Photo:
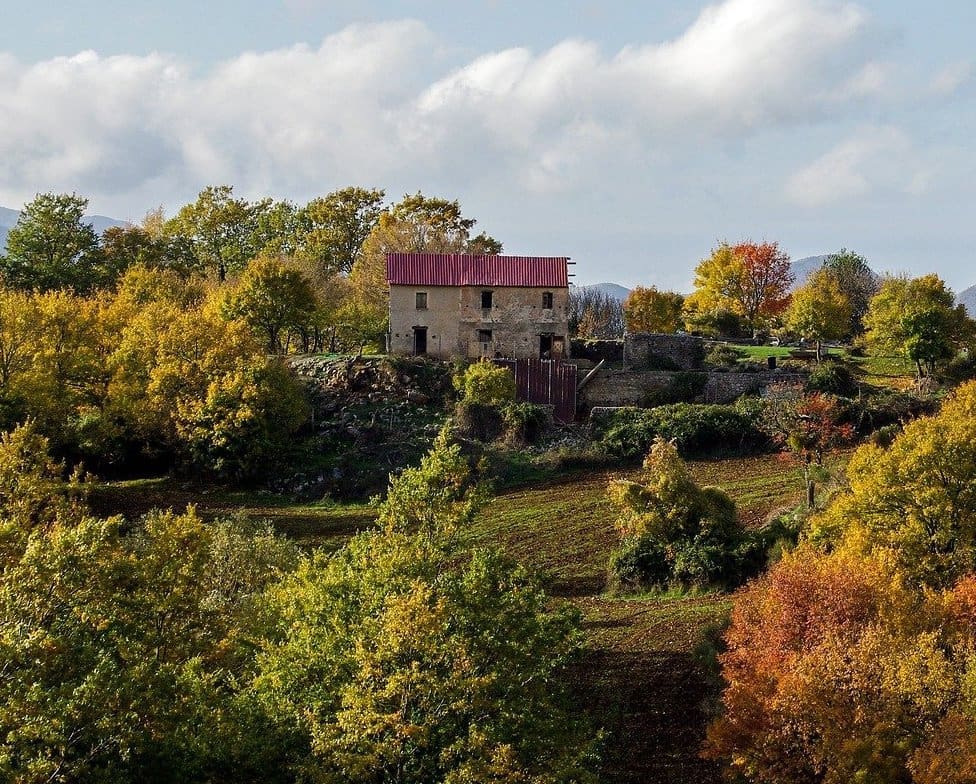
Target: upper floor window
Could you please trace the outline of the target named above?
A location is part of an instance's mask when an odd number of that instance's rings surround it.
[[[415,296],[416,298],[416,309],[427,309],[427,292],[417,292]]]
[[[478,330],[478,342],[483,344],[492,343],[492,330]]]
[[[544,292],[542,295],[542,309],[553,309],[553,292]]]
[[[493,291],[481,291],[481,309],[489,309],[493,307]]]

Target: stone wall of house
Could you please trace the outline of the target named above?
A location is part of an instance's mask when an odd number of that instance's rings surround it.
[[[476,358],[480,356],[539,357],[543,335],[552,346],[551,356],[568,356],[570,352],[568,333],[568,288],[403,286],[391,286],[389,347],[392,354],[416,354],[415,328],[427,327],[427,355],[443,358]],[[491,291],[491,308],[482,308],[482,294]],[[426,307],[418,307],[417,294],[426,294]],[[547,295],[551,295],[552,307],[545,307]]]
[[[627,333],[624,337],[624,364],[634,370],[658,370],[667,369],[698,370],[703,369],[705,353],[704,343],[701,338],[689,335],[646,333]]]
[[[803,377],[796,374],[779,371],[737,372],[601,370],[580,392],[580,402],[583,408],[632,406],[647,407],[671,402],[730,403],[744,395],[759,393],[771,383],[781,382],[802,383]]]

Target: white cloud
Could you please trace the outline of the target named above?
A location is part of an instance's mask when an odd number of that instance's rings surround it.
[[[74,190],[91,195],[101,210],[137,218],[146,205],[189,200],[205,183],[228,182],[244,194],[285,193],[300,199],[348,183],[378,185],[427,181],[517,183],[537,193],[584,187],[611,166],[631,170],[670,151],[686,155],[704,139],[740,139],[772,129],[802,125],[851,110],[885,89],[890,74],[864,41],[871,20],[855,4],[830,0],[728,0],[706,8],[686,31],[674,40],[628,47],[607,56],[591,41],[570,39],[538,54],[522,48],[486,53],[446,74],[427,75],[439,68],[438,42],[426,26],[414,20],[350,26],[314,47],[301,45],[260,53],[244,53],[202,74],[169,55],[103,57],[91,51],[26,66],[0,54],[0,203],[16,205],[40,190]],[[849,164],[848,193],[860,188],[858,165]]]
[[[786,184],[786,193],[793,202],[806,208],[816,208],[886,191],[919,195],[927,189],[931,176],[905,133],[893,127],[872,127],[860,130],[794,174]]]

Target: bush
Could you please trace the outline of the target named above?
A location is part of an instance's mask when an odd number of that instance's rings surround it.
[[[739,526],[734,503],[724,492],[716,488],[699,488],[691,478],[672,443],[657,438],[644,462],[644,476],[637,482],[618,480],[611,483],[608,489],[609,501],[620,512],[615,524],[622,535],[621,545],[610,557],[611,580],[619,586],[627,588],[663,588],[671,585],[692,586],[735,585],[744,575],[746,566],[762,555],[756,540]]]
[[[502,436],[506,429],[506,422],[502,411],[496,406],[468,400],[463,400],[458,402],[455,409],[455,428],[458,434],[466,438],[486,443],[493,442]]]
[[[852,397],[858,393],[858,384],[849,367],[839,362],[831,361],[823,361],[812,371],[807,382],[807,387],[809,391],[824,393],[844,397]]]
[[[454,378],[455,386],[464,401],[489,405],[514,401],[516,394],[514,375],[506,369],[487,360],[482,360],[468,366],[461,375]]]
[[[972,379],[976,379],[976,357],[971,354],[965,355],[958,355],[948,363],[943,372],[943,378],[948,382],[952,384],[960,384]]]
[[[692,402],[703,394],[707,380],[706,373],[691,371],[679,371],[673,373],[665,387],[661,388],[651,388],[644,397],[644,405],[649,407],[686,402]]]
[[[549,408],[543,405],[525,402],[515,402],[503,407],[502,414],[506,438],[515,443],[533,444],[537,443],[552,423],[552,414]]]
[[[705,360],[706,365],[717,367],[734,367],[740,359],[744,357],[744,354],[732,346],[725,344],[718,343],[713,345],[706,355]]]
[[[758,411],[752,401],[741,401],[733,405],[695,404],[681,403],[649,409],[624,408],[613,413],[602,425],[601,443],[609,453],[625,458],[635,458],[646,453],[657,437],[674,442],[679,452],[685,457],[720,453],[742,453],[768,448],[768,438],[758,428]]]

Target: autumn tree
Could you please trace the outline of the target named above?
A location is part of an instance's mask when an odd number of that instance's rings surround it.
[[[501,253],[502,246],[498,241],[486,234],[470,237],[477,220],[463,216],[459,202],[433,197],[427,197],[419,193],[407,196],[381,214],[363,245],[361,253],[350,271],[350,281],[358,306],[385,318],[389,293],[386,278],[385,254],[389,252],[487,253]]]
[[[83,217],[89,201],[79,195],[46,193],[38,195],[24,207],[15,226],[8,232],[6,255],[0,257],[0,272],[6,285],[17,289],[47,291],[64,288],[82,293],[88,292],[107,281],[98,235]]]
[[[909,782],[910,757],[956,700],[961,674],[939,622],[939,603],[909,589],[885,554],[866,557],[856,548],[841,548],[826,556],[802,544],[736,597],[726,641],[727,651],[719,656],[725,683],[722,715],[709,728],[705,755],[725,761],[735,773],[761,784],[876,782]]]
[[[887,450],[870,443],[859,448],[847,467],[848,490],[838,495],[823,514],[813,519],[811,535],[818,541],[836,541],[852,531],[870,547],[894,552],[904,572],[915,581],[943,588],[976,568],[976,382],[961,386],[935,416],[919,419],[907,425]]]
[[[805,394],[800,386],[788,384],[774,384],[769,387],[763,399],[763,408],[760,426],[778,444],[787,448],[802,466],[806,489],[807,507],[813,510],[816,500],[816,484],[829,476],[824,466],[824,457],[830,451],[850,441],[853,437],[853,426],[841,422],[841,408],[835,399],[819,393]]]
[[[721,243],[708,258],[699,263],[695,271],[695,290],[686,303],[686,309],[690,317],[711,312],[728,311],[741,316],[754,333],[765,325],[770,318],[783,312],[789,301],[789,290],[794,278],[790,266],[789,256],[780,250],[777,243],[742,242],[734,245]]]
[[[682,315],[684,296],[676,292],[660,291],[655,286],[645,287],[638,286],[631,291],[623,305],[624,321],[628,332],[674,333],[683,326]]]
[[[821,342],[827,340],[837,340],[849,333],[853,309],[849,300],[840,286],[836,277],[825,267],[813,273],[806,283],[793,293],[790,303],[784,315],[784,327],[806,340],[816,341],[817,361],[821,359]]]
[[[938,363],[952,357],[973,335],[973,323],[967,318],[964,306],[956,306],[954,294],[937,275],[931,274],[917,278],[901,276],[885,278],[876,296],[872,299],[864,321],[868,346],[875,352],[902,355],[914,362],[919,376],[933,375]]]

